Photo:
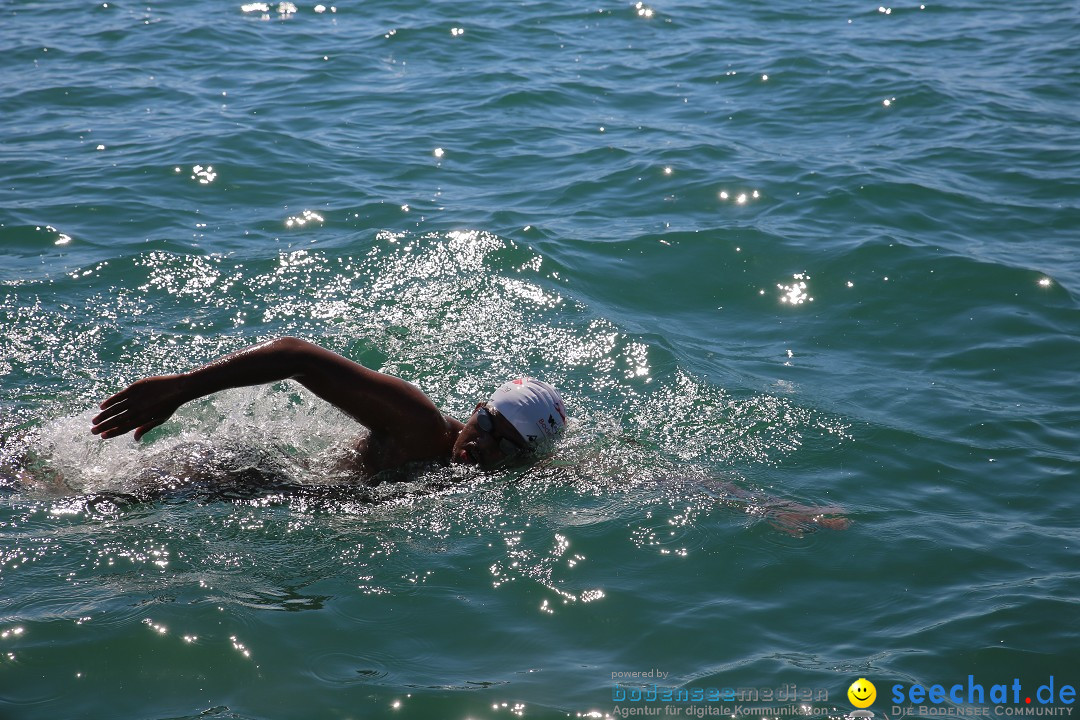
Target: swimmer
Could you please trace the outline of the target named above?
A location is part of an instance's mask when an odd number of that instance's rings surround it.
[[[415,463],[462,463],[492,469],[514,459],[526,458],[557,436],[567,424],[562,397],[551,385],[533,378],[517,378],[499,387],[487,401],[478,403],[465,423],[443,414],[429,397],[415,386],[399,378],[370,369],[318,345],[293,337],[281,337],[245,348],[186,373],[149,377],[136,382],[100,403],[101,412],[93,418],[91,432],[107,439],[134,432],[135,441],[170,418],[181,405],[222,390],[292,379],[347,414],[370,431],[356,443],[357,470],[369,476]]]
[[[107,439],[133,432],[136,440],[168,420],[181,405],[221,390],[293,379],[346,413],[370,431],[358,440],[352,470],[368,478],[417,463],[460,463],[492,469],[514,460],[526,460],[559,435],[567,423],[562,397],[551,385],[532,378],[517,378],[499,387],[487,402],[478,403],[465,423],[443,414],[423,391],[400,378],[374,371],[320,346],[292,337],[281,337],[237,351],[187,373],[141,379],[101,403],[101,412],[93,418],[91,432]],[[728,503],[793,536],[823,528],[841,531],[851,525],[840,507],[803,505],[742,489],[728,481],[715,479],[705,486]],[[183,447],[171,450],[181,458],[166,458],[168,484],[216,487],[222,473],[215,473],[216,465],[229,465],[227,456],[222,462],[207,462],[220,454],[212,447]],[[226,493],[257,492],[266,485],[265,476],[278,479],[277,485],[289,485],[286,475],[251,466],[244,459],[240,474],[253,472],[259,477],[235,480],[236,472],[227,471]],[[162,483],[149,483],[156,491]]]

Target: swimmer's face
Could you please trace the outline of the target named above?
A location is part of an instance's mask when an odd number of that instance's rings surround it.
[[[528,447],[523,439],[511,423],[498,413],[489,409],[485,402],[477,405],[456,439],[452,453],[452,462],[479,465],[485,469],[497,467],[512,459],[520,457],[527,453]]]

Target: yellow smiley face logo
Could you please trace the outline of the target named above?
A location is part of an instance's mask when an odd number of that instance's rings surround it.
[[[876,689],[874,685],[864,678],[860,678],[848,688],[848,697],[851,704],[857,708],[866,708],[873,704],[876,697]]]

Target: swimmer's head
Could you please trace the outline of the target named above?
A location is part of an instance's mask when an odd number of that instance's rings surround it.
[[[516,458],[526,457],[550,443],[561,431],[567,422],[562,397],[550,384],[531,378],[518,378],[499,387],[488,401],[477,404],[472,415],[458,434],[452,450],[452,461],[492,468]]]
[[[498,413],[510,422],[530,449],[534,449],[543,443],[554,439],[566,425],[567,419],[562,398],[556,389],[548,383],[532,378],[518,378],[502,385],[493,393],[487,404],[488,408]]]

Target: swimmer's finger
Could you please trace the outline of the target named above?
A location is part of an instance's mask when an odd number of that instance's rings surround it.
[[[114,423],[111,426],[92,429],[95,434],[99,434],[103,440],[121,436],[126,434],[136,428],[142,426],[137,426],[134,420],[124,419],[127,421]],[[146,426],[148,430],[150,426]],[[136,440],[139,438],[136,435]]]
[[[124,434],[132,429],[131,425],[123,422],[123,419],[111,419],[107,421],[96,425],[91,428],[91,433],[100,435],[102,439],[107,439]]]
[[[96,418],[91,428],[92,434],[100,435],[102,439],[108,439],[122,435],[144,424],[147,420],[146,414],[142,413],[136,414],[130,409],[126,409],[119,412],[107,412]]]
[[[102,424],[113,418],[118,416],[125,412],[125,407],[122,405],[116,405],[104,408],[102,412],[98,413],[91,421],[94,426]]]
[[[100,403],[99,408],[103,410],[107,409],[127,399],[130,387],[114,394]]]
[[[160,419],[156,419],[137,428],[134,434],[134,440],[139,441],[145,433],[155,428],[164,423],[165,418]]]
[[[113,429],[124,424],[131,421],[132,412],[131,409],[125,406],[115,406],[100,413],[92,419],[92,426],[91,431],[96,434],[100,434]],[[128,424],[127,431],[136,425]]]

